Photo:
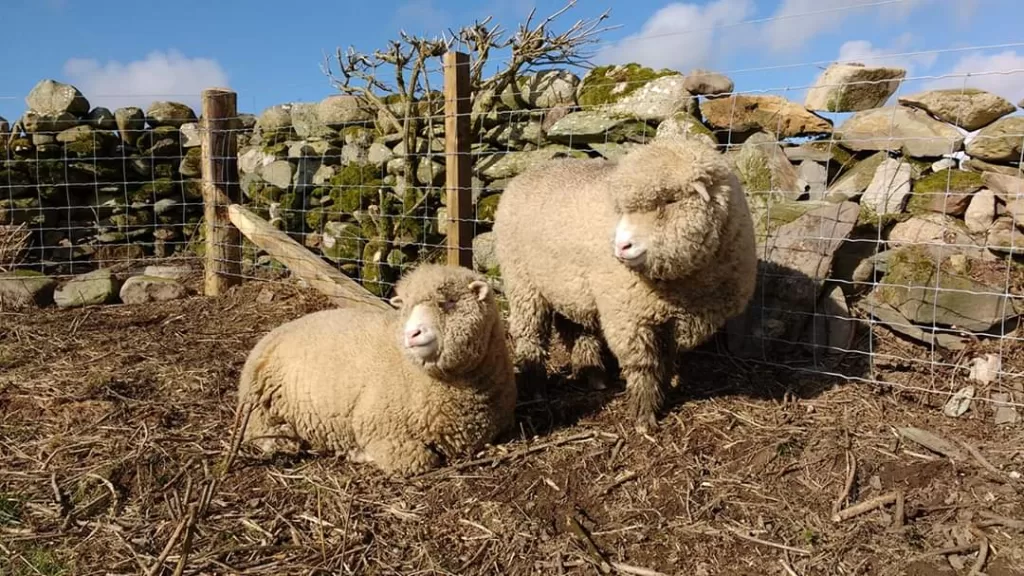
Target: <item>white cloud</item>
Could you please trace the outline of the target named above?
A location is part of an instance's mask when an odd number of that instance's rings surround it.
[[[1020,54],[1013,50],[1006,50],[998,53],[986,54],[978,52],[963,56],[952,68],[935,79],[925,83],[922,89],[959,88],[966,87],[986,90],[1003,97],[1017,104],[1024,96],[1024,54]]]
[[[594,58],[597,62],[609,64],[636,62],[655,68],[667,67],[685,72],[692,67],[709,65],[725,42],[723,27],[738,24],[753,15],[755,8],[754,0],[713,0],[703,5],[674,2],[662,7],[646,21],[639,32],[602,48]]]
[[[189,58],[173,49],[166,52],[156,51],[149,53],[144,59],[123,63],[112,60],[102,64],[94,59],[71,58],[66,62],[63,69],[68,81],[80,89],[93,106],[104,106],[113,109],[124,106],[137,106],[145,109],[155,100],[171,100],[189,104],[199,115],[200,97],[202,90],[213,87],[228,87],[227,74],[216,60],[201,57]]]
[[[930,68],[936,62],[937,54],[933,52],[915,54],[911,53],[912,36],[909,32],[898,37],[888,48],[877,48],[871,42],[864,40],[855,40],[846,42],[840,46],[838,60],[842,62],[859,62],[869,66],[882,66],[903,68],[907,71],[906,78],[912,78],[917,71]]]

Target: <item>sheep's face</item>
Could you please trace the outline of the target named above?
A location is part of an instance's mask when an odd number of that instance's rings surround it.
[[[683,278],[708,266],[719,248],[719,240],[726,217],[732,183],[730,176],[720,165],[712,163],[700,170],[692,166],[700,159],[672,150],[644,150],[644,156],[626,159],[611,180],[611,192],[618,217],[609,239],[609,251],[623,265],[651,279],[668,280]]]
[[[496,309],[489,285],[480,279],[468,279],[464,274],[451,274],[447,277],[422,278],[420,283],[405,287],[413,288],[394,296],[390,303],[400,309],[399,339],[401,348],[408,358],[432,373],[447,374],[458,373],[474,368],[482,359],[487,349]]]

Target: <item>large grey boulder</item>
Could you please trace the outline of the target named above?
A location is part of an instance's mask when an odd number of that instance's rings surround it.
[[[342,128],[348,125],[367,123],[374,117],[371,113],[360,106],[360,102],[355,96],[343,94],[337,94],[326,97],[317,104],[316,114],[320,121],[326,126],[337,129]]]
[[[691,71],[684,79],[683,88],[687,91],[696,96],[718,97],[730,94],[734,89],[734,82],[728,77],[723,74],[698,68]]]
[[[780,193],[783,197],[794,200],[803,195],[805,190],[797,171],[774,138],[763,132],[756,132],[744,142],[738,153],[730,154],[745,190],[749,194],[772,192]]]
[[[966,146],[965,151],[968,155],[986,161],[998,163],[1019,162],[1022,155],[1022,143],[1024,143],[1024,116],[1013,116],[1000,119],[980,130]]]
[[[832,133],[832,122],[809,111],[802,106],[779,96],[771,95],[749,95],[735,94],[729,97],[707,99],[700,103],[700,110],[707,124],[718,130],[727,130],[737,133],[746,133],[754,131],[763,131],[773,135],[778,139]]]
[[[869,67],[859,63],[834,63],[821,73],[805,97],[804,106],[810,110],[829,112],[854,112],[867,110],[883,106],[895,92],[906,75],[906,70],[900,68],[878,67]]]
[[[115,109],[114,113],[116,128],[123,141],[129,143],[134,143],[145,128],[145,112],[140,108],[132,106]]]
[[[1002,117],[1014,112],[1015,106],[1004,98],[983,90],[970,88],[932,90],[900,97],[898,101],[901,105],[918,108],[926,111],[940,120],[960,127],[968,131],[974,131],[982,128]]]
[[[179,102],[165,101],[157,101],[152,103],[146,111],[146,120],[150,127],[169,126],[179,128],[185,123],[197,121],[197,117],[194,111],[187,105]]]
[[[25,98],[28,109],[44,115],[52,115],[56,116],[67,113],[77,117],[84,117],[89,113],[90,105],[87,99],[75,86],[50,79],[44,79],[37,83]]]
[[[643,142],[654,137],[657,130],[644,122],[629,118],[614,116],[605,112],[597,111],[580,111],[569,114],[554,124],[546,134],[550,141],[563,144],[601,142],[615,142],[632,141]]]
[[[861,205],[870,209],[878,216],[901,213],[911,192],[911,167],[907,162],[900,159],[887,158],[882,161],[864,192],[861,201]]]
[[[174,279],[155,276],[140,275],[127,278],[121,287],[119,295],[121,300],[124,304],[143,304],[151,302],[163,302],[182,298],[187,295],[187,288]]]
[[[698,114],[698,98],[684,88],[685,77],[681,75],[673,75],[656,78],[608,107],[608,111],[612,116],[648,121],[660,122],[680,112],[686,112],[692,114]]]
[[[955,153],[963,148],[964,137],[957,128],[932,118],[923,110],[902,106],[888,106],[855,113],[836,129],[834,136],[844,148],[856,151],[901,151],[906,155],[919,158],[935,158]]]
[[[36,271],[18,270],[17,271],[0,273],[0,310],[19,310],[27,308],[48,306],[52,301],[54,290],[57,284],[56,280]]]
[[[915,324],[930,326],[935,325],[976,332],[988,331],[1020,314],[1011,298],[1001,287],[986,285],[958,271],[950,262],[951,253],[938,257],[926,246],[915,245],[896,249],[888,259],[886,273],[876,289],[877,298],[900,312],[906,319]]]
[[[104,304],[113,302],[117,295],[117,284],[110,269],[101,269],[72,278],[67,284],[54,291],[54,303],[61,308],[80,307]]]

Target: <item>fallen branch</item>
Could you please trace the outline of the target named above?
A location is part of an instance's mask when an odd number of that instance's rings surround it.
[[[855,517],[893,503],[897,502],[899,495],[898,491],[893,491],[857,504],[841,510],[832,516],[832,522],[841,522]]]
[[[592,562],[602,573],[607,574],[611,571],[611,566],[603,553],[583,527],[575,518],[572,513],[568,513],[565,517],[566,525],[570,532],[582,545],[587,552]]]
[[[982,570],[987,560],[989,551],[989,542],[986,534],[980,530],[972,526],[970,531],[979,538],[979,552],[976,560],[968,574],[968,576],[978,576],[982,574]]]
[[[856,459],[849,450],[846,454],[848,469],[847,477],[843,489],[840,493],[838,498],[833,504],[833,516],[841,510],[844,503],[848,498],[852,490],[856,475],[857,468]]]
[[[1024,530],[1024,521],[1014,519],[998,515],[988,511],[983,510],[978,513],[984,518],[984,522],[977,522],[981,526],[986,526],[999,525],[1008,528],[1018,530]]]

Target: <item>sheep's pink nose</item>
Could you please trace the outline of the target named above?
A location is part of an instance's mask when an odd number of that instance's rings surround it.
[[[623,253],[627,251],[633,247],[632,241],[628,240],[625,240],[616,242],[616,249],[619,254]]]
[[[416,326],[417,327],[407,328],[404,333],[406,340],[410,342],[421,336],[423,332],[422,327]]]

